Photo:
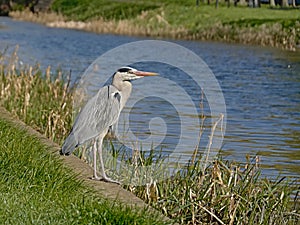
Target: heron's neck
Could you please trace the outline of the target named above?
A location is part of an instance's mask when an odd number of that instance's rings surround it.
[[[123,81],[117,82],[114,80],[112,84],[114,86],[121,92],[121,108],[122,110],[125,105],[130,95],[132,90],[132,86],[131,82],[127,81]]]

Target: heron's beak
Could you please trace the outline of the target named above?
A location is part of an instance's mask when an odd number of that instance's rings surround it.
[[[153,72],[139,71],[135,71],[134,74],[138,76],[156,76],[160,74]]]

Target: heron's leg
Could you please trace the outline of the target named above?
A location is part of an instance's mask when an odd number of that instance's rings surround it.
[[[110,182],[120,184],[120,182],[114,180],[106,176],[104,165],[102,154],[102,148],[103,138],[105,137],[100,137],[99,140],[98,152],[100,160],[101,171],[102,179],[103,180],[107,182]]]
[[[97,140],[94,140],[93,149],[93,179],[98,180],[102,179],[99,176],[98,178],[97,171]]]

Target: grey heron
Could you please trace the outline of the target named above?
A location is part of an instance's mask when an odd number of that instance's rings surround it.
[[[113,74],[112,84],[102,87],[95,96],[92,97],[80,111],[73,125],[70,133],[63,143],[60,153],[62,155],[69,155],[78,147],[86,142],[86,141],[93,140],[93,178],[100,181],[101,179],[97,174],[97,150],[100,158],[102,181],[103,180],[109,182],[120,183],[107,177],[103,163],[102,150],[102,143],[104,138],[108,131],[109,127],[117,123],[121,111],[125,105],[131,93],[132,89],[131,81],[147,76],[154,76],[159,74],[152,72],[139,71],[130,67],[122,67]],[[98,141],[98,147],[97,144],[97,139]]]

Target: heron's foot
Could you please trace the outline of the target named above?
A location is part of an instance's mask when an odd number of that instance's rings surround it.
[[[95,175],[90,179],[98,181],[102,181],[111,183],[115,183],[120,185],[121,183],[118,181],[112,179],[106,176],[100,177],[97,175]]]
[[[97,180],[98,181],[102,180],[102,178],[96,175],[94,175],[91,179],[93,180]]]
[[[122,184],[118,181],[112,179],[106,176],[103,176],[101,180],[105,181],[106,182],[120,184],[118,185]]]

